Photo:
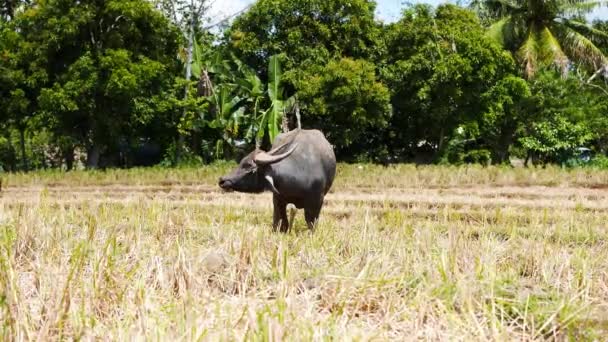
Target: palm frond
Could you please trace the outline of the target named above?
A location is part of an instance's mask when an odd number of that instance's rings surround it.
[[[564,25],[556,25],[554,26],[559,32],[562,37],[563,45],[562,43],[563,48],[569,57],[574,61],[585,65],[595,70],[601,67],[608,65],[608,60],[599,48],[589,39],[580,33]]]
[[[537,70],[538,66],[538,44],[537,33],[535,28],[532,24],[528,30],[526,38],[523,43],[520,47],[517,53],[517,56],[523,66],[525,76],[529,78],[533,76]]]
[[[496,17],[502,17],[517,13],[523,8],[522,4],[517,0],[488,0],[484,2],[485,9],[493,16]]]
[[[606,4],[606,1],[590,0],[567,0],[559,3],[559,13],[566,16],[577,15],[582,15],[587,14],[599,7]]]
[[[564,19],[562,21],[563,25],[572,29],[584,35],[589,38],[592,42],[597,43],[604,43],[608,42],[608,32],[604,32],[604,31],[593,28],[592,26],[585,23],[574,20]]]
[[[509,25],[508,25],[511,21],[511,17],[509,16],[500,20],[493,24],[487,29],[486,34],[487,37],[497,42],[502,46],[505,46],[505,42],[508,41],[508,32],[505,32]]]
[[[564,76],[567,72],[569,59],[563,50],[560,43],[556,37],[554,36],[549,27],[545,26],[541,28],[539,38],[539,49],[543,62],[547,64],[554,64],[560,71]]]

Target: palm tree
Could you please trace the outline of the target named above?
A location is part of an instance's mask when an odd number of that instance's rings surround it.
[[[603,73],[608,77],[608,59],[595,44],[600,41],[608,41],[608,34],[592,27],[584,22],[583,16],[602,4],[602,1],[588,0],[487,0],[480,3],[475,1],[472,5],[482,10],[483,14],[499,20],[489,27],[487,34],[513,53],[522,66],[524,74],[527,78],[531,78],[541,68],[553,65],[565,75],[573,62],[599,73]]]

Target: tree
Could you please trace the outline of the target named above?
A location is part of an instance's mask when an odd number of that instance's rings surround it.
[[[554,72],[541,72],[530,83],[533,104],[528,114],[531,118],[528,124],[523,126],[518,134],[521,145],[533,156],[544,163],[551,162],[563,162],[573,154],[575,148],[590,146],[600,151],[605,151],[607,146],[608,126],[608,119],[605,114],[608,107],[608,103],[592,88],[587,87],[572,75],[564,79]]]
[[[311,0],[307,1],[289,0],[259,0],[248,11],[236,18],[234,22],[226,34],[225,41],[237,57],[253,68],[264,78],[266,72],[267,62],[270,56],[283,53],[289,57],[282,61],[287,74],[294,69],[311,65],[323,65],[336,56],[358,59],[373,59],[379,56],[381,52],[378,46],[380,39],[380,25],[374,21],[375,2],[367,0]]]
[[[377,62],[383,52],[383,42],[381,38],[381,25],[374,20],[375,2],[366,0],[317,0],[305,1],[283,0],[262,0],[257,2],[245,13],[237,18],[225,36],[225,45],[235,56],[254,69],[262,80],[266,81],[267,60],[274,55],[280,55],[285,96],[297,95],[304,127],[323,129],[337,147],[337,153],[345,157],[358,153],[353,145],[370,130],[378,130],[386,125],[390,112],[387,89],[377,80]]]
[[[392,154],[423,161],[438,160],[454,131],[461,124],[478,120],[483,110],[482,95],[502,79],[515,73],[515,65],[510,55],[490,40],[484,39],[482,26],[473,12],[451,5],[441,5],[434,11],[429,5],[418,5],[404,11],[402,19],[386,28],[388,50],[382,73],[384,80],[391,90],[391,101],[394,112],[385,141]]]
[[[166,111],[167,104],[161,94],[171,89],[178,64],[175,56],[177,37],[177,30],[145,0],[78,1],[70,0],[51,0],[38,3],[15,19],[20,33],[27,45],[35,47],[31,65],[42,65],[49,74],[45,87],[40,90],[39,102],[47,124],[59,135],[67,135],[87,149],[87,167],[97,168],[102,153],[116,148],[120,137],[129,137],[136,128],[154,121],[158,112]]]
[[[19,146],[21,157],[21,169],[28,170],[28,163],[26,152],[26,130],[31,119],[37,112],[38,108],[36,99],[39,94],[40,89],[48,79],[48,75],[43,63],[37,62],[44,59],[44,54],[37,50],[37,46],[26,41],[17,31],[17,22],[13,21],[0,21],[0,119],[10,128],[16,128],[19,132]]]
[[[530,114],[534,111],[531,91],[526,81],[520,77],[512,76],[507,76],[492,87],[482,96],[483,101],[486,109],[483,113],[480,119],[480,137],[490,149],[491,153],[491,161],[495,164],[509,163],[509,149],[515,141],[517,131],[523,128],[524,124],[533,122],[533,118]]]
[[[207,33],[203,25],[208,21],[206,15],[211,5],[210,1],[206,0],[179,0],[175,1],[159,0],[155,0],[156,7],[161,9],[165,14],[180,30],[183,35],[186,45],[180,48],[180,56],[183,63],[183,68],[185,83],[183,97],[184,101],[188,100],[191,85],[189,81],[194,77],[197,81],[201,78],[201,74],[192,72],[194,62],[200,65],[201,59],[195,61],[195,48],[198,38]],[[175,145],[175,150],[174,163],[179,163],[180,161],[187,129],[181,124],[186,121],[187,111],[187,106],[183,108],[182,117],[178,120],[180,127]]]
[[[156,7],[163,12],[168,19],[179,28],[183,36],[184,45],[179,48],[179,56],[183,66],[184,83],[183,98],[183,103],[190,103],[191,105],[183,107],[182,114],[178,119],[178,136],[175,142],[173,163],[179,163],[185,148],[184,144],[187,137],[191,138],[190,144],[194,154],[201,154],[201,130],[203,126],[203,119],[204,115],[202,106],[196,109],[197,115],[187,111],[192,109],[192,104],[197,103],[201,106],[204,101],[188,98],[192,97],[206,96],[199,90],[206,86],[209,91],[213,86],[210,81],[209,72],[209,64],[217,61],[217,57],[227,60],[223,54],[219,53],[212,45],[216,37],[211,33],[210,29],[224,26],[230,18],[244,11],[247,7],[241,11],[212,22],[208,14],[213,1],[207,0],[152,0]],[[193,83],[189,81],[197,82],[199,91],[193,93],[191,88]],[[212,105],[205,108],[215,114],[217,109]]]
[[[258,141],[263,135],[266,125],[268,129],[268,135],[271,142],[273,142],[276,137],[280,132],[280,126],[283,118],[287,111],[291,109],[294,105],[295,100],[294,96],[286,98],[283,87],[283,75],[278,55],[270,56],[268,71],[268,89],[267,91],[270,102],[270,106],[267,111],[263,114],[262,120],[258,134]],[[263,124],[267,121],[267,125]]]
[[[4,19],[4,20],[8,21],[12,20],[17,12],[22,9],[26,6],[30,5],[31,1],[29,0],[3,0],[0,4],[0,18]]]
[[[390,96],[388,88],[377,80],[374,64],[365,60],[346,58],[332,60],[325,66],[316,66],[304,71],[304,75],[295,85],[299,99],[303,105],[302,109],[306,114],[308,126],[322,129],[335,146],[337,155],[344,157],[353,157],[374,146],[363,143],[367,134],[376,134],[387,126],[391,115]],[[356,142],[360,142],[357,147],[352,145]]]
[[[221,132],[221,139],[216,142],[216,155],[223,155],[223,146],[225,142],[231,147],[235,147],[238,142],[253,143],[259,148],[264,137],[268,137],[269,142],[273,141],[280,131],[281,120],[287,111],[291,110],[295,103],[294,96],[288,98],[284,97],[282,72],[278,56],[272,56],[269,60],[269,68],[268,83],[266,87],[253,70],[234,57],[227,59],[222,58],[221,52],[217,52],[211,63],[204,66],[210,71],[217,75],[211,85],[212,90],[207,97],[210,115],[207,125]],[[264,104],[268,106],[266,110],[260,110]]]
[[[524,75],[528,78],[533,77],[538,70],[544,67],[555,66],[564,76],[570,69],[571,61],[578,63],[594,71],[606,68],[608,60],[596,44],[600,41],[608,39],[608,34],[589,25],[579,19],[581,15],[587,13],[602,3],[590,0],[552,0],[548,1],[540,0],[486,0],[483,5],[490,16],[499,19],[488,28],[488,35],[514,53],[523,68]]]

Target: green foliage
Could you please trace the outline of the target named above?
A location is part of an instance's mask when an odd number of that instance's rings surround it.
[[[263,118],[260,126],[261,128],[257,138],[261,138],[263,133],[264,121],[267,121],[268,132],[271,143],[280,132],[280,128],[281,120],[286,111],[292,107],[295,101],[293,96],[287,99],[284,99],[283,78],[279,57],[278,55],[270,56],[268,70],[268,95],[270,102],[270,108],[263,114]]]
[[[389,89],[376,79],[375,69],[373,64],[364,60],[355,60],[348,58],[344,58],[337,60],[333,60],[324,66],[317,66],[305,72],[306,76],[296,83],[299,98],[304,105],[304,119],[308,125],[320,127],[324,130],[338,150],[344,153],[353,142],[360,139],[368,132],[385,128],[390,118],[391,113]]]
[[[380,28],[374,19],[375,2],[367,0],[311,0],[307,1],[289,0],[259,0],[247,12],[235,19],[227,34],[226,39],[230,47],[240,59],[262,74],[267,65],[267,58],[277,54],[286,53],[290,56],[284,63],[285,70],[288,71],[312,64],[321,65],[337,55],[346,57],[370,59],[378,55],[380,41]]]
[[[216,87],[213,97],[215,101],[214,105],[216,108],[215,117],[209,122],[209,126],[213,128],[223,129],[225,134],[225,139],[230,143],[234,143],[234,139],[238,136],[239,130],[243,120],[243,116],[245,112],[245,107],[242,106],[243,100],[236,92],[236,87],[229,84],[221,84]]]
[[[483,147],[474,146],[480,134],[479,129],[476,122],[471,124],[457,127],[452,134],[452,137],[445,148],[439,161],[440,164],[453,164],[457,165],[464,164],[478,164],[487,165],[492,161],[491,152]]]
[[[387,88],[377,81],[375,74],[377,67],[373,61],[379,58],[383,50],[380,27],[374,20],[375,3],[367,0],[348,1],[344,0],[321,1],[263,0],[255,3],[250,10],[235,20],[225,37],[227,46],[237,57],[252,67],[261,75],[273,76],[273,62],[266,64],[270,56],[278,55],[282,66],[284,97],[297,93],[305,127],[319,128],[332,137],[332,142],[343,151],[350,146],[349,156],[363,151],[352,146],[352,142],[365,133],[367,129],[377,129],[385,126],[390,113]],[[267,121],[273,138],[278,131],[279,114],[289,108],[289,103],[283,103],[273,100]],[[269,86],[275,83],[269,78]]]
[[[162,161],[160,162],[160,166],[165,167],[195,167],[200,166],[203,161],[201,157],[192,151],[187,147],[182,147],[181,156],[179,162],[176,164],[174,160],[174,156],[176,155],[176,151],[177,147],[174,141],[168,147],[165,151]]]
[[[9,123],[23,128],[36,107],[36,97],[40,86],[46,81],[47,77],[46,71],[42,66],[33,64],[35,57],[35,50],[34,46],[25,41],[15,30],[15,23],[11,22],[0,25],[0,118],[2,122]]]
[[[484,101],[486,110],[481,117],[481,138],[486,141],[492,152],[492,161],[497,164],[509,162],[509,148],[513,143],[517,130],[530,121],[530,113],[532,108],[531,91],[526,81],[520,77],[512,76],[507,76],[483,94],[482,99]]]
[[[17,26],[22,30],[24,42],[46,53],[34,54],[34,59],[28,67],[39,66],[53,72],[52,78],[39,87],[40,95],[36,102],[40,105],[40,113],[46,117],[45,126],[51,128],[56,134],[69,136],[88,149],[92,157],[88,162],[88,166],[95,167],[100,150],[112,148],[119,137],[150,124],[158,117],[159,108],[168,107],[160,93],[169,92],[174,81],[176,40],[176,32],[164,17],[143,0],[91,2],[86,5],[73,6],[73,0],[53,0],[40,3],[17,17]]]
[[[482,101],[481,95],[502,79],[512,74],[515,68],[511,57],[490,41],[484,39],[482,27],[473,13],[452,5],[442,5],[435,11],[425,5],[417,5],[405,11],[402,20],[387,27],[388,52],[383,75],[392,92],[392,104],[394,109],[389,142],[393,150],[405,149],[405,154],[416,153],[426,148],[436,155],[441,151],[458,125],[464,122],[474,121],[481,115]]]
[[[406,7],[399,21],[388,25],[374,20],[375,2],[370,0],[259,0],[216,36],[208,30],[207,0],[107,0],[10,0],[0,4],[0,162],[6,170],[71,166],[77,149],[86,152],[88,166],[133,165],[127,160],[134,149],[149,143],[157,150],[156,162],[164,155],[166,165],[191,164],[233,158],[256,143],[270,144],[280,132],[283,117],[299,109],[303,128],[320,128],[334,145],[339,159],[388,163],[398,161],[508,164],[512,155],[542,162],[564,162],[578,145],[585,145],[600,155],[608,150],[608,89],[604,83],[608,37],[606,21],[584,24],[580,15],[597,4],[589,1],[474,1],[477,13],[454,5]],[[543,72],[551,64],[560,72]]]
[[[3,0],[0,4],[0,20],[5,20],[9,21],[13,19],[18,12],[24,8],[24,6],[28,5],[33,1],[27,0]]]
[[[608,169],[608,156],[599,154],[601,155],[594,156],[587,165],[593,167],[604,169]]]
[[[10,141],[10,137],[6,137],[0,136],[0,172],[5,171],[15,171],[16,169],[17,159],[16,152]]]
[[[271,142],[280,132],[281,119],[286,111],[290,110],[295,101],[294,97],[284,99],[283,78],[279,60],[279,56],[272,56],[269,60],[269,71],[267,88],[253,70],[233,56],[225,57],[220,53],[215,53],[203,63],[203,70],[208,70],[216,75],[211,81],[212,93],[203,99],[205,107],[201,108],[201,125],[212,129],[219,133],[219,137],[213,142],[216,146],[215,158],[224,158],[227,153],[217,151],[226,149],[234,149],[237,143],[247,143],[260,142],[266,134]],[[265,110],[260,110],[266,103],[269,107]],[[205,110],[208,114],[205,118]]]
[[[531,128],[529,135],[520,139],[521,144],[527,149],[542,156],[544,161],[564,161],[573,154],[576,147],[582,146],[594,138],[594,134],[582,123],[573,123],[561,116],[557,116],[551,120],[534,123]]]
[[[576,79],[572,78],[563,79],[554,73],[546,72],[538,75],[531,84],[535,109],[532,113],[533,120],[522,129],[520,143],[543,162],[562,162],[571,156],[575,147],[582,147],[595,140],[601,150],[606,147],[599,142],[605,139],[606,133],[606,102],[595,94],[592,88],[586,87]]]

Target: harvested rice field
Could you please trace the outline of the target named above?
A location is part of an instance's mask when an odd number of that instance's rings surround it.
[[[275,341],[290,340],[590,340],[605,340],[608,333],[608,171],[587,169],[571,170],[478,167],[339,165],[336,181],[328,196],[315,232],[308,232],[301,210],[290,233],[272,232],[272,194],[253,195],[221,191],[216,180],[234,165],[226,163],[196,168],[174,169],[141,169],[62,173],[57,171],[0,175],[0,334],[3,340],[239,340]]]

